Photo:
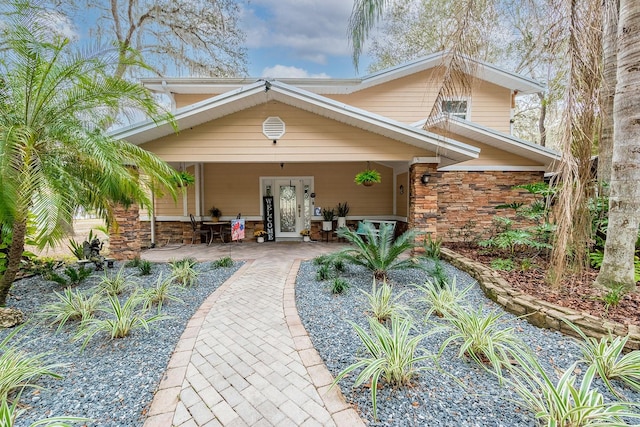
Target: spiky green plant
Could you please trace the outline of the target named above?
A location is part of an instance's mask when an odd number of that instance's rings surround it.
[[[196,258],[190,257],[186,257],[178,260],[173,260],[169,261],[169,263],[171,267],[178,266],[187,265],[193,268],[198,264],[198,262]]]
[[[176,296],[175,293],[177,286],[175,286],[172,276],[164,280],[161,272],[154,286],[145,290],[143,294],[145,299],[144,306],[146,308],[150,308],[155,305],[158,307],[158,311],[162,310],[162,305],[167,301],[172,301],[180,303],[183,303],[182,299]]]
[[[329,279],[331,276],[331,269],[329,264],[320,264],[316,272],[316,280],[319,281],[323,281]]]
[[[64,271],[64,276],[59,275],[55,272],[51,272],[49,276],[50,280],[55,282],[62,286],[76,286],[80,284],[86,280],[92,274],[92,270],[86,268],[82,266],[77,269],[72,266],[67,266]]]
[[[87,295],[78,290],[74,291],[70,288],[66,288],[62,294],[54,291],[57,301],[46,305],[39,311],[38,316],[51,323],[51,325],[58,324],[58,332],[69,320],[86,320],[92,316],[97,309],[102,297],[99,293]]]
[[[440,259],[441,253],[442,242],[442,238],[438,237],[437,239],[432,239],[431,234],[427,234],[424,238],[423,243],[424,255],[426,258],[435,260]]]
[[[47,376],[58,379],[62,377],[54,371],[66,365],[63,364],[47,364],[48,353],[42,353],[30,354],[23,350],[24,346],[16,336],[25,328],[24,324],[16,328],[3,339],[0,343],[0,397],[6,397],[11,391],[18,390],[28,387],[37,387],[37,385],[33,382],[42,376]]]
[[[193,286],[197,284],[197,280],[199,275],[198,271],[193,267],[196,265],[189,260],[184,260],[181,262],[177,262],[170,264],[171,268],[171,276],[173,280],[182,286],[185,287]]]
[[[448,281],[448,277],[444,268],[443,263],[439,259],[435,259],[433,268],[429,269],[429,273],[431,276],[433,282],[443,289]]]
[[[354,245],[334,255],[351,263],[362,266],[372,271],[376,279],[381,280],[386,279],[388,270],[414,268],[421,266],[409,258],[401,259],[401,255],[415,247],[415,242],[416,231],[410,230],[404,233],[394,240],[394,227],[389,224],[381,224],[377,231],[370,223],[365,226],[365,233],[364,237],[345,227],[338,230],[338,235]]]
[[[503,367],[509,367],[514,354],[525,353],[527,349],[515,334],[513,327],[505,327],[504,313],[495,310],[487,314],[482,313],[484,308],[480,307],[473,311],[463,307],[459,310],[445,311],[444,318],[447,322],[443,325],[437,327],[432,330],[434,332],[443,330],[449,332],[449,337],[445,339],[440,348],[439,352],[440,356],[446,347],[457,342],[459,346],[458,357],[466,355],[479,364],[483,366],[487,363],[492,367],[498,378],[502,380],[502,373]]]
[[[213,260],[212,266],[215,268],[225,268],[232,267],[234,263],[232,258],[228,256],[227,256],[214,261]]]
[[[114,296],[119,295],[133,287],[135,287],[135,282],[132,276],[126,276],[124,266],[122,266],[116,274],[112,274],[107,271],[105,271],[97,287],[102,291],[105,292],[110,296]]]
[[[82,349],[86,347],[92,338],[97,334],[103,332],[107,333],[111,339],[127,337],[134,330],[139,329],[143,329],[148,332],[151,324],[159,321],[168,319],[170,317],[159,314],[147,316],[148,311],[145,307],[145,296],[137,289],[122,303],[117,295],[110,295],[107,299],[106,305],[98,309],[103,315],[99,317],[92,317],[81,323],[79,332],[74,337],[74,341],[83,340]]]
[[[444,282],[443,286],[435,282],[427,280],[422,286],[415,285],[417,289],[421,291],[421,295],[420,300],[426,303],[429,307],[425,315],[426,320],[434,313],[440,317],[462,309],[460,305],[466,294],[473,288],[473,284],[460,291],[457,287],[455,275],[452,280]]]
[[[12,399],[12,403],[10,405],[6,396],[3,396],[0,400],[0,427],[14,427],[17,418],[27,410],[21,409],[18,407],[19,397]],[[90,418],[70,417],[50,417],[30,424],[29,427],[47,426],[50,427],[72,427],[78,423],[84,423],[92,421]]]
[[[130,260],[129,260],[124,264],[126,268],[137,268],[139,267],[141,262],[141,258],[138,256],[137,256]]]
[[[341,294],[345,292],[350,286],[348,282],[345,279],[341,278],[336,278],[332,281],[331,288],[331,292],[334,294]]]
[[[383,322],[391,318],[392,315],[402,313],[407,311],[407,307],[398,302],[405,292],[406,291],[398,292],[394,294],[392,286],[385,281],[384,280],[382,286],[378,287],[376,279],[373,279],[371,294],[363,290],[360,290],[367,298],[370,308],[371,316],[379,322]]]
[[[146,260],[141,260],[138,266],[139,272],[140,270],[140,275],[150,275],[152,271],[153,264],[150,261]]]
[[[339,373],[333,382],[332,387],[348,374],[356,370],[362,369],[356,378],[353,386],[357,387],[365,382],[370,380],[371,399],[375,418],[377,418],[377,394],[378,384],[381,379],[390,386],[395,387],[409,385],[411,380],[420,370],[424,370],[427,366],[418,366],[417,363],[433,358],[431,354],[416,355],[419,343],[428,335],[424,334],[411,335],[413,327],[409,319],[392,316],[389,329],[372,317],[368,319],[371,334],[367,333],[363,328],[353,322],[349,322],[362,342],[367,352],[367,356],[362,358]]]
[[[586,336],[580,328],[567,320],[563,320],[583,339],[577,341],[582,354],[582,360],[589,365],[596,367],[596,372],[603,380],[609,389],[615,394],[620,396],[620,393],[613,388],[611,381],[616,379],[621,381],[636,392],[640,392],[640,350],[635,350],[625,354],[624,349],[629,339],[628,335],[624,337],[618,336],[614,337],[609,335],[598,339]]]

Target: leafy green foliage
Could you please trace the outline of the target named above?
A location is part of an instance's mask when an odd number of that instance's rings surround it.
[[[76,286],[80,284],[86,280],[92,274],[92,270],[81,266],[77,269],[72,266],[67,266],[64,271],[66,278],[52,271],[49,275],[49,279],[63,286]]]
[[[432,276],[433,282],[443,289],[448,281],[448,277],[442,263],[439,259],[436,259],[433,268],[429,269],[429,274]]]
[[[485,362],[491,365],[498,377],[502,379],[502,368],[511,366],[510,361],[514,354],[525,353],[525,347],[517,338],[512,327],[505,327],[503,319],[504,313],[493,311],[487,314],[483,314],[483,310],[481,306],[477,310],[473,311],[465,309],[459,310],[446,310],[443,314],[448,324],[433,329],[447,331],[451,335],[441,344],[440,355],[447,346],[457,342],[460,346],[458,356],[461,357],[466,354],[479,364],[483,366]]]
[[[344,204],[340,203],[338,203],[336,210],[338,218],[339,217],[346,217],[350,211],[350,207],[349,207],[347,202],[344,202]]]
[[[6,398],[11,391],[23,389],[25,387],[36,387],[33,381],[42,376],[47,376],[55,378],[61,378],[61,376],[54,371],[64,365],[58,364],[46,364],[47,354],[45,353],[29,354],[21,349],[21,344],[14,339],[18,333],[23,330],[23,326],[15,329],[0,342],[0,397]]]
[[[78,290],[74,291],[70,288],[66,288],[62,294],[54,291],[57,301],[44,306],[38,314],[41,317],[52,325],[57,323],[59,331],[69,320],[87,320],[93,315],[101,301],[101,296],[97,292],[90,295],[86,295]]]
[[[378,287],[376,279],[373,279],[372,290],[370,294],[363,290],[360,290],[368,299],[371,316],[379,322],[383,322],[391,318],[395,314],[406,311],[406,307],[399,303],[400,298],[406,292],[402,292],[394,294],[393,287],[384,280],[382,286]]]
[[[111,274],[107,271],[105,271],[97,287],[102,291],[106,292],[110,296],[116,296],[121,294],[133,287],[135,284],[132,277],[125,275],[125,270],[123,265],[116,274]]]
[[[215,268],[227,268],[232,267],[234,263],[231,257],[227,256],[222,258],[221,258],[212,262],[212,266]]]
[[[177,287],[175,285],[172,277],[163,280],[162,274],[160,274],[156,282],[155,286],[145,290],[143,294],[144,300],[144,308],[150,308],[157,305],[159,311],[161,310],[162,306],[165,302],[170,301],[181,303],[183,302],[175,293]]]
[[[414,229],[407,231],[394,240],[394,227],[389,224],[381,224],[379,229],[375,230],[372,225],[368,223],[365,227],[366,232],[364,237],[345,227],[338,230],[338,235],[346,240],[354,246],[346,249],[333,255],[356,265],[362,266],[372,271],[376,279],[385,279],[389,270],[398,269],[415,268],[419,266],[410,258],[401,259],[401,255],[415,246],[414,241],[417,233]]]
[[[602,265],[604,257],[604,252],[601,250],[597,250],[588,254],[591,262],[591,265],[595,268],[599,269]],[[634,258],[634,278],[636,282],[640,282],[640,259],[637,255]]]
[[[422,286],[415,285],[422,293],[420,300],[426,303],[430,307],[424,315],[427,319],[433,314],[442,317],[447,314],[463,309],[460,304],[464,297],[474,286],[470,285],[466,288],[462,290],[457,289],[456,280],[455,276],[451,281],[447,281],[442,284],[427,280]]]
[[[423,242],[424,256],[429,259],[440,259],[441,254],[442,240],[440,237],[436,239],[432,239],[430,234],[427,234],[424,239]]]
[[[495,217],[494,220],[498,225],[499,232],[491,238],[479,242],[479,246],[496,249],[508,252],[512,257],[518,248],[527,247],[537,249],[550,249],[551,245],[536,239],[531,231],[522,229],[513,229],[513,220],[503,217]]]
[[[143,294],[136,290],[122,304],[117,295],[110,295],[107,299],[107,305],[97,309],[104,315],[99,317],[93,317],[81,323],[79,332],[74,337],[74,341],[83,340],[82,349],[84,349],[95,335],[102,332],[107,333],[111,339],[127,337],[134,330],[139,329],[143,329],[148,332],[151,324],[168,318],[170,317],[158,314],[147,317],[147,311],[145,304],[147,300]]]
[[[190,259],[186,259],[170,263],[172,280],[184,287],[195,286],[199,275],[198,271],[194,268],[197,264],[197,261]]]
[[[409,385],[412,378],[421,370],[427,369],[423,366],[416,366],[420,362],[432,358],[432,355],[416,355],[419,343],[425,338],[427,334],[420,334],[412,336],[411,332],[413,327],[410,320],[392,316],[389,329],[374,318],[369,318],[369,324],[370,334],[357,324],[350,322],[366,349],[368,355],[357,362],[345,368],[334,380],[332,387],[348,374],[362,368],[354,383],[355,388],[367,381],[371,381],[371,397],[374,413],[374,418],[377,418],[377,394],[378,384],[380,380],[393,387]]]
[[[336,278],[332,281],[331,288],[331,292],[334,294],[341,294],[345,292],[350,286],[348,282],[345,279],[341,278]]]
[[[498,258],[491,260],[490,264],[493,269],[495,270],[512,271],[515,267],[513,260],[509,259],[501,258]]]
[[[127,261],[124,265],[127,268],[137,268],[140,266],[141,262],[141,258],[138,256],[137,256],[132,259]]]
[[[146,260],[141,260],[138,266],[141,275],[150,275],[152,271],[153,264],[150,261]]]
[[[3,396],[0,400],[0,427],[14,427],[16,420],[26,410],[18,408],[19,398],[14,398],[10,406],[6,396]],[[35,422],[29,425],[29,427],[47,426],[54,427],[72,427],[78,423],[89,422],[93,420],[87,418],[73,417],[50,417]]]
[[[191,267],[195,267],[198,263],[197,259],[196,259],[192,257],[186,257],[179,260],[173,260],[169,261],[169,264],[171,268],[178,266],[187,265]]]
[[[332,277],[332,273],[331,268],[329,264],[320,264],[316,272],[316,280],[321,281],[327,280],[331,278]]]

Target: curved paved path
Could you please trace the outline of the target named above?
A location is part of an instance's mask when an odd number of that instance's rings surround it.
[[[359,416],[344,400],[338,388],[329,389],[332,378],[312,344],[297,314],[294,291],[295,279],[301,258],[310,258],[320,253],[337,250],[339,246],[328,244],[275,244],[261,245],[250,242],[236,245],[229,244],[205,248],[199,245],[178,248],[174,251],[152,250],[143,254],[143,258],[159,261],[169,253],[176,259],[186,256],[195,256],[202,260],[230,255],[235,259],[249,259],[244,265],[206,300],[189,322],[177,346],[149,411],[144,427],[189,426],[364,426]]]

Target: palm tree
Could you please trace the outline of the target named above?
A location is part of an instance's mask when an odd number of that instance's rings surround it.
[[[160,109],[150,94],[140,86],[111,76],[111,64],[117,64],[117,49],[97,49],[93,52],[75,52],[69,40],[47,28],[46,15],[24,2],[14,2],[6,16],[0,40],[4,56],[0,63],[0,224],[12,234],[4,271],[0,280],[0,305],[5,305],[7,295],[19,269],[24,247],[28,221],[36,228],[36,242],[42,247],[60,240],[69,228],[78,207],[96,211],[110,223],[113,219],[112,205],[117,202],[126,206],[134,203],[149,206],[148,190],[152,181],[158,186],[166,188],[175,196],[172,181],[178,175],[168,165],[153,155],[131,144],[111,138],[104,129],[115,121],[119,114],[140,110],[153,117],[158,117]]]
[[[609,217],[603,262],[596,283],[600,285],[610,287],[622,285],[630,289],[635,287],[633,261],[640,220],[640,131],[638,127],[638,111],[640,111],[640,70],[637,65],[640,54],[640,32],[628,30],[640,26],[640,3],[636,0],[620,0],[619,18],[617,43],[618,47],[617,60],[617,81],[615,93],[613,114],[614,124],[614,136],[609,203]]]
[[[338,236],[344,238],[356,247],[348,248],[334,255],[338,258],[365,267],[373,272],[375,279],[384,280],[389,270],[398,269],[415,268],[420,266],[411,258],[399,259],[403,253],[415,247],[416,231],[411,230],[404,233],[394,240],[394,227],[389,224],[381,224],[378,230],[371,224],[366,224],[364,237],[345,227],[338,230]]]

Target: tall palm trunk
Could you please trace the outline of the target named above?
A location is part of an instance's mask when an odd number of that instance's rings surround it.
[[[640,30],[640,3],[636,0],[620,0],[620,11],[618,29],[617,81],[613,112],[614,126],[614,137],[609,206],[609,219],[603,263],[595,284],[608,287],[622,285],[628,288],[635,287],[633,262],[640,218]]]
[[[13,225],[13,233],[12,242],[8,254],[8,260],[7,267],[0,281],[0,306],[5,306],[7,297],[12,284],[20,268],[21,261],[24,250],[26,231],[26,220],[15,221]]]

